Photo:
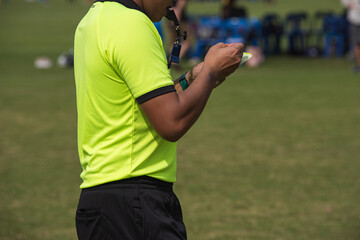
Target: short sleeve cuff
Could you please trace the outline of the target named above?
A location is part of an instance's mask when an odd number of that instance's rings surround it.
[[[162,87],[149,92],[137,98],[136,99],[139,104],[141,104],[151,99],[156,97],[170,92],[174,92],[176,91],[174,85],[170,85],[168,86]]]

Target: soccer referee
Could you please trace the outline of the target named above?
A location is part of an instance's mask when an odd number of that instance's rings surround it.
[[[240,44],[227,45],[222,43],[215,45],[210,49],[203,62],[174,82],[171,77],[161,39],[153,23],[161,20],[172,5],[172,0],[122,0],[118,1],[96,1],[78,25],[75,35],[75,73],[78,119],[78,150],[82,170],[81,177],[83,181],[80,187],[82,189],[76,213],[76,226],[79,239],[154,240],[171,240],[186,239],[186,231],[179,202],[172,189],[173,184],[176,180],[176,161],[177,141],[186,133],[199,117],[214,87],[218,86],[239,66],[244,46]]]

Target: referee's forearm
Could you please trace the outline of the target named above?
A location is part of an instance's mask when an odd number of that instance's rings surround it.
[[[213,89],[214,83],[214,77],[211,73],[206,71],[202,71],[186,90],[178,93],[178,109],[177,113],[175,117],[175,122],[177,122],[178,127],[182,129],[178,132],[181,132],[183,136],[196,121],[199,117],[203,111],[210,96]]]
[[[161,137],[169,141],[176,142],[187,132],[200,116],[204,108],[214,86],[214,80],[211,72],[206,71],[202,71],[193,82],[186,90],[181,92],[172,92],[155,97],[141,104],[142,109],[148,118],[152,126]]]

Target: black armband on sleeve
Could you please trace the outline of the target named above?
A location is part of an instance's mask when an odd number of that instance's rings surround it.
[[[139,104],[143,103],[151,99],[156,97],[170,92],[174,92],[176,91],[174,85],[170,85],[168,86],[162,87],[149,92],[137,98],[136,99]]]

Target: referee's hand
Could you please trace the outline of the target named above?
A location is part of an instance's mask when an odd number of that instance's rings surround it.
[[[204,69],[212,73],[213,76],[212,81],[213,87],[220,85],[226,78],[228,76],[234,72],[238,68],[241,61],[242,55],[245,46],[241,43],[226,44],[222,43],[218,43],[210,48],[204,60],[204,64],[202,69]]]

